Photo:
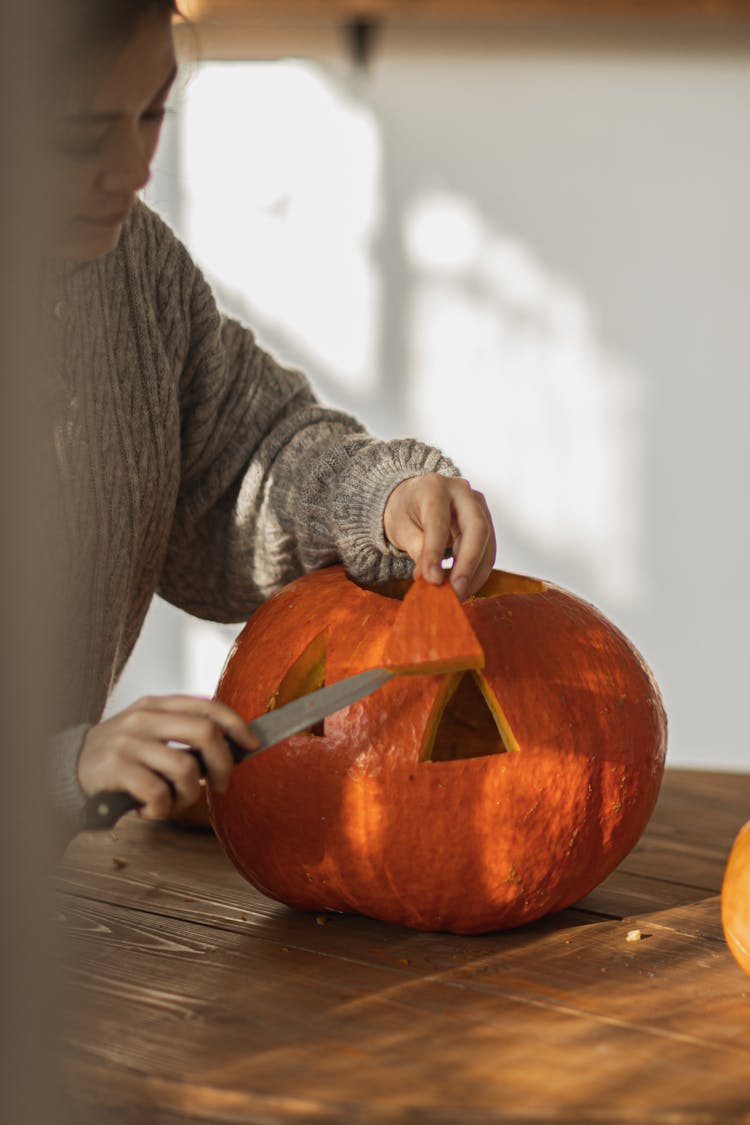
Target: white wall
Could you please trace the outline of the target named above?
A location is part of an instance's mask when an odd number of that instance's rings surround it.
[[[246,316],[276,353],[307,368],[324,398],[352,408],[380,434],[414,433],[443,446],[488,495],[500,534],[500,565],[553,579],[597,603],[640,647],[662,686],[671,720],[670,764],[749,769],[745,708],[750,599],[744,582],[750,551],[747,511],[750,320],[746,309],[750,288],[750,48],[737,44],[663,43],[540,33],[419,44],[385,38],[368,80],[354,80],[340,61],[264,69],[278,94],[251,82],[243,105],[223,104],[231,138],[209,152],[185,134],[184,122],[210,112],[211,83],[199,69],[183,89],[183,125],[173,124],[150,196],[181,230],[230,309]],[[197,650],[182,616],[160,605],[114,702],[173,683],[210,692],[230,633],[211,634],[212,654],[198,671],[185,669]],[[334,200],[305,241],[303,216]],[[218,221],[234,200],[238,209],[229,228]],[[165,638],[180,637],[183,666]],[[267,129],[272,104],[277,125]]]

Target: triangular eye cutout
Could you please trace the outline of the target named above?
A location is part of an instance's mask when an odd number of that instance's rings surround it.
[[[484,694],[482,678],[472,673],[454,675],[451,685],[438,700],[426,733],[426,739],[420,755],[421,761],[438,762],[455,761],[515,751],[519,748],[505,717],[493,699],[491,708]]]
[[[326,635],[325,631],[314,638],[288,670],[276,690],[270,698],[267,707],[268,711],[284,705],[324,686],[326,673]],[[320,721],[304,733],[324,735],[324,721]]]
[[[419,577],[414,582],[403,600],[385,644],[382,659],[382,664],[402,674],[448,672],[463,669],[478,669],[484,666],[484,652],[449,582],[436,586]]]

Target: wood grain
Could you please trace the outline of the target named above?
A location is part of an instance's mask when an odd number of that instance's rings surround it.
[[[722,938],[718,892],[731,841],[750,811],[750,776],[668,772],[656,814],[640,845],[611,877],[578,906],[520,930],[474,937],[415,932],[353,916],[301,914],[264,898],[238,877],[213,837],[144,823],[133,817],[111,837],[89,834],[74,841],[55,879],[60,925],[69,937],[71,1006],[66,1056],[76,1100],[75,1124],[211,1122],[587,1122],[716,1125],[750,1122],[750,981],[736,966]],[[638,928],[641,941],[626,940]]]

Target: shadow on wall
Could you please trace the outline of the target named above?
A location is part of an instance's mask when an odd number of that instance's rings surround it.
[[[468,197],[435,192],[414,200],[404,217],[403,240],[411,271],[410,302],[405,311],[409,416],[453,455],[486,495],[502,530],[530,543],[549,560],[563,559],[585,577],[587,587],[610,602],[625,604],[639,595],[641,384],[635,372],[607,352],[598,339],[592,313],[581,293],[548,268],[527,244],[494,228]]]

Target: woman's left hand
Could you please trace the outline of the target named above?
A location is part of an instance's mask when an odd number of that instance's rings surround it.
[[[389,496],[384,513],[384,529],[386,537],[392,545],[406,552],[415,562],[415,577],[422,576],[434,584],[440,584],[446,572],[441,566],[447,547],[452,552],[454,561],[450,574],[451,585],[461,601],[472,595],[484,584],[492,569],[495,560],[496,544],[493,522],[483,495],[472,488],[466,479],[445,477],[434,473],[409,478],[398,485]]]

